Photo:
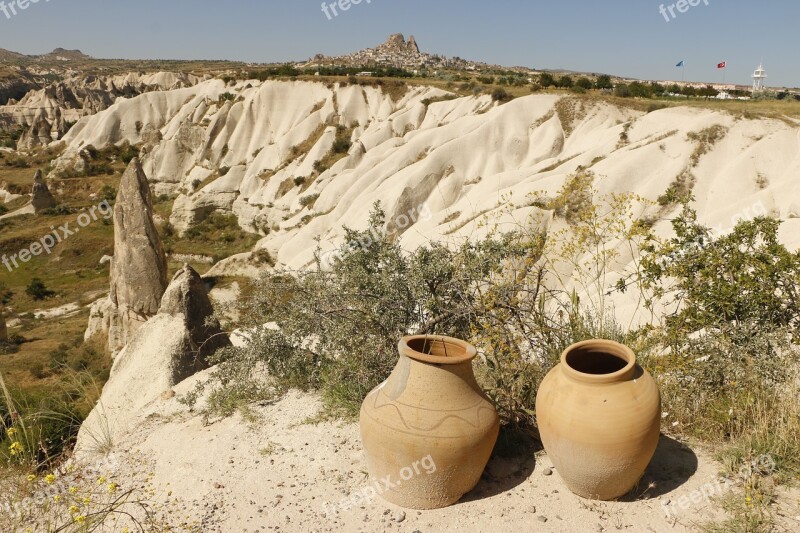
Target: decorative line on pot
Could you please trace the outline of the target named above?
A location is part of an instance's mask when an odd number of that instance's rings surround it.
[[[465,423],[469,426],[475,428],[480,427],[481,417],[482,410],[493,414],[497,413],[494,409],[483,406],[483,400],[478,400],[474,404],[464,408],[450,411],[431,408],[422,408],[399,402],[393,402],[376,394],[373,403],[374,410],[388,409],[392,409],[396,411],[399,419],[407,429],[423,431],[431,431],[437,429],[441,426],[449,419],[455,419]],[[417,411],[427,411],[433,413],[447,413],[445,412],[457,413],[474,411],[476,421],[471,421],[465,417],[452,414],[442,417],[434,425],[430,426],[415,425],[408,422],[399,407],[406,407],[410,410]],[[385,403],[378,405],[382,401]]]

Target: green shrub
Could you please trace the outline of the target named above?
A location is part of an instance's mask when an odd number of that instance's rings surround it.
[[[602,90],[608,90],[613,89],[613,84],[609,75],[602,75],[597,78],[595,85],[596,88]]]
[[[351,146],[351,142],[349,139],[338,137],[334,142],[331,149],[333,153],[340,154],[346,154],[349,150]]]
[[[54,207],[41,210],[39,214],[46,216],[61,216],[68,215],[74,213],[74,210],[68,206],[63,204],[61,204]]]
[[[589,78],[585,77],[580,77],[575,83],[575,87],[581,88],[585,90],[589,90],[593,88],[593,84],[591,80]]]
[[[547,88],[547,87],[556,86],[556,81],[553,75],[545,72],[539,76],[538,84],[542,87]]]
[[[106,201],[110,203],[115,201],[117,194],[117,190],[113,187],[111,185],[105,184],[102,188],[99,195],[101,199]]]
[[[317,194],[314,194],[303,197],[301,197],[299,201],[300,205],[303,207],[313,206],[313,205],[319,197],[321,195]]]
[[[492,100],[496,102],[505,103],[512,100],[514,97],[502,88],[497,88],[492,91],[491,96]]]
[[[504,261],[526,256],[528,248],[517,234],[470,244],[466,243],[455,249],[435,244],[410,254],[404,252],[387,231],[384,212],[377,205],[370,218],[369,230],[357,231],[345,228],[345,243],[327,271],[320,256],[317,269],[297,273],[281,272],[268,275],[257,283],[252,298],[243,303],[244,325],[252,333],[250,346],[225,350],[216,356],[220,363],[215,376],[224,384],[236,384],[230,393],[240,400],[242,391],[262,393],[296,387],[305,390],[320,390],[331,412],[355,416],[365,395],[387,377],[397,360],[396,343],[400,337],[414,332],[444,334],[491,343],[490,328],[510,328],[503,336],[510,337],[511,320],[489,319],[488,315],[501,311],[499,306],[486,306],[481,302],[484,293],[476,290],[474,280],[490,280],[503,270]],[[498,278],[486,290],[501,302],[524,289],[515,278]],[[260,384],[256,378],[257,368],[267,369],[272,381]],[[222,405],[230,405],[224,389],[214,397]],[[280,329],[263,327],[273,321]],[[502,394],[500,388],[490,387],[493,393]],[[525,405],[532,412],[533,404]]]
[[[38,278],[33,278],[27,287],[25,292],[35,300],[43,300],[50,297],[54,295],[55,293],[47,288],[42,280]]]
[[[648,328],[640,333],[656,339],[661,348],[658,356],[643,357],[643,363],[651,369],[659,382],[668,420],[681,430],[717,444],[721,457],[732,465],[767,453],[778,463],[778,472],[794,475],[800,473],[800,411],[798,399],[798,366],[800,362],[797,341],[800,336],[800,254],[790,252],[777,240],[779,221],[765,218],[739,222],[729,235],[715,237],[711,231],[698,223],[687,199],[680,215],[673,220],[674,238],[662,240],[653,238],[643,248],[639,285],[649,308],[668,310],[656,328]]]

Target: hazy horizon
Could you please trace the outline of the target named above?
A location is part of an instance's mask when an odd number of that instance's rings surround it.
[[[749,85],[752,72],[763,59],[770,86],[800,87],[800,60],[794,52],[793,22],[800,18],[800,3],[777,0],[767,7],[742,0],[685,0],[682,13],[676,2],[622,0],[612,5],[583,0],[535,5],[516,0],[493,6],[472,0],[445,0],[433,6],[417,0],[399,3],[388,0],[364,0],[345,11],[323,13],[321,0],[302,0],[294,2],[239,0],[221,6],[218,2],[178,0],[165,4],[144,0],[134,4],[96,0],[40,0],[24,9],[7,10],[16,1],[6,0],[0,8],[0,48],[27,54],[43,54],[56,48],[79,49],[93,57],[105,59],[163,59],[226,60],[258,63],[305,60],[318,53],[337,56],[380,44],[391,33],[414,34],[423,51],[500,65],[603,73],[641,79],[680,80],[683,72],[674,65],[684,59],[686,81],[720,83],[724,77],[715,65],[726,60],[725,82]]]

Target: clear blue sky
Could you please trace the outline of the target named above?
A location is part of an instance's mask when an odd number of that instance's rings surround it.
[[[715,64],[728,61],[727,80],[746,84],[762,56],[772,85],[800,87],[800,0],[707,0],[683,13],[674,10],[676,17],[668,23],[659,11],[660,5],[670,6],[678,0],[506,0],[370,0],[364,0],[330,21],[322,11],[320,0],[41,0],[9,19],[0,10],[0,47],[26,53],[44,53],[56,47],[77,48],[95,57],[114,58],[230,59],[260,62],[307,59],[317,53],[340,54],[379,44],[391,33],[414,34],[424,51],[501,64],[607,73],[650,79],[680,78],[680,69],[673,67],[681,58],[686,60],[686,80],[722,81]]]

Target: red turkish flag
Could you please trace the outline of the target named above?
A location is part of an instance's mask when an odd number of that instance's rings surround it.
[[[719,69],[723,69],[726,68],[727,64],[726,62],[722,62],[717,65],[718,70]]]

